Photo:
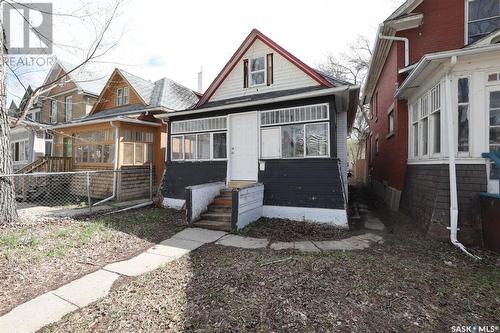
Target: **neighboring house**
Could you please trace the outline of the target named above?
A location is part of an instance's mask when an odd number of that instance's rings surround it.
[[[9,117],[9,121],[11,125],[10,134],[10,139],[13,164],[13,171],[17,172],[47,153],[45,141],[45,129],[44,125],[32,120],[31,117],[31,111],[16,127],[16,123],[21,111],[27,102],[27,98],[31,95],[32,91],[31,87],[28,87],[20,103],[19,109],[13,100],[8,110]],[[50,150],[48,152],[50,155]]]
[[[150,164],[154,168],[156,183],[162,178],[165,163],[166,127],[161,120],[154,118],[157,114],[173,112],[189,108],[198,103],[198,95],[191,90],[167,78],[152,82],[116,68],[96,100],[88,116],[71,122],[49,127],[54,133],[54,155],[72,159],[73,170],[119,170],[127,173],[116,182],[119,189],[113,189],[121,201],[135,196],[139,190],[135,188],[130,189],[126,183],[129,179],[132,183],[138,178],[143,180],[143,191],[149,191],[149,182],[144,178],[144,174],[149,174]],[[112,183],[108,178],[107,182],[109,191]]]
[[[240,228],[262,216],[314,221],[333,224],[343,228],[347,228],[347,135],[354,119],[360,87],[349,86],[311,68],[257,30],[253,30],[244,41],[200,99],[195,108],[170,114],[158,115],[169,119],[168,150],[165,175],[162,186],[166,205],[172,207],[187,206],[188,222],[201,226],[227,230]],[[211,207],[214,200],[220,207]]]
[[[452,232],[456,232],[457,214],[461,240],[465,242],[478,242],[481,238],[481,225],[480,192],[498,193],[498,173],[488,159],[482,157],[483,153],[500,151],[500,2],[496,0],[408,0],[380,25],[370,68],[363,92],[363,101],[371,106],[370,138],[367,148],[372,184],[377,193],[395,210],[403,207],[431,236],[448,237],[450,224]]]

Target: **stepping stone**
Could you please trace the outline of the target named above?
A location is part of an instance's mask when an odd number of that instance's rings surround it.
[[[269,240],[267,239],[262,239],[247,237],[243,237],[235,235],[227,235],[220,239],[215,244],[219,245],[228,246],[247,249],[255,249],[264,248],[268,246]]]
[[[49,292],[18,306],[8,313],[0,318],[0,332],[7,332],[11,333],[22,332],[35,332],[48,324],[56,322],[68,313],[78,309],[78,307],[68,302]]]
[[[276,250],[280,250],[293,249],[298,250],[304,252],[320,252],[320,250],[310,241],[302,241],[298,242],[273,242],[270,246],[271,249]]]
[[[99,270],[94,272],[61,287],[52,293],[57,296],[80,307],[83,307],[107,295],[109,292],[113,284],[119,276],[118,274],[103,270]]]
[[[374,216],[368,215],[364,224],[365,228],[371,230],[379,231],[383,231],[385,228],[385,227],[381,220],[378,218]]]
[[[170,257],[174,257],[178,258],[203,245],[204,243],[193,241],[175,238],[171,238],[162,242],[159,244],[154,246],[147,251],[149,253]]]
[[[345,251],[349,250],[353,250],[353,245],[348,242],[344,240],[340,240],[338,241],[314,241],[313,243],[320,249],[324,251],[330,251],[341,250]]]
[[[210,243],[214,242],[222,237],[227,234],[226,232],[209,230],[198,228],[188,228],[174,235],[172,238],[181,239],[203,243]]]
[[[144,274],[156,269],[163,265],[178,258],[175,257],[170,257],[144,252],[135,257],[128,260],[114,263],[107,265],[102,269],[109,271],[128,276],[136,276]]]

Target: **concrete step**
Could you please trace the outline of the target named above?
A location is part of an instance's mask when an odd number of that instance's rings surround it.
[[[193,227],[197,227],[206,229],[223,231],[230,232],[231,230],[231,224],[227,222],[217,221],[203,219],[193,223]]]
[[[232,193],[234,192],[228,191],[226,192],[225,190],[223,193],[222,191],[218,197],[221,198],[232,198]]]
[[[212,213],[208,212],[201,215],[201,218],[207,220],[214,221],[231,222],[231,214],[229,213]]]

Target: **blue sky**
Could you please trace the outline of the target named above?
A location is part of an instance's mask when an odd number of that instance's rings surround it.
[[[196,0],[169,1],[139,0],[125,0],[104,42],[108,44],[117,43],[115,47],[96,63],[90,64],[89,69],[108,73],[115,67],[119,67],[150,80],[168,77],[193,89],[197,89],[197,74],[203,66],[205,90],[253,27],[258,29],[309,65],[315,66],[323,61],[328,53],[340,54],[361,34],[373,40],[377,26],[403,1],[393,0],[352,0],[348,1],[332,0],[255,0],[251,1],[229,0],[200,1]],[[112,0],[53,0],[54,10],[59,13],[82,12],[97,13],[86,20],[54,15],[54,41],[60,45],[71,45],[75,47],[54,46],[54,55],[63,60],[75,63],[81,61],[83,52],[93,40],[93,24],[98,23],[107,15]],[[35,85],[42,83],[47,68],[26,67],[21,69],[23,82]],[[10,76],[8,88],[9,99],[22,94],[22,87]]]

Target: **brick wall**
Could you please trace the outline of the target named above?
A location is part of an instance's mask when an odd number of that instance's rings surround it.
[[[426,231],[429,236],[444,239],[449,239],[449,231],[446,229],[449,225],[450,194],[449,179],[449,167],[446,163],[437,165],[407,165],[406,182],[401,201],[401,207]],[[481,244],[481,222],[479,192],[487,192],[487,177],[485,165],[456,165],[459,214],[459,239],[466,244]]]

